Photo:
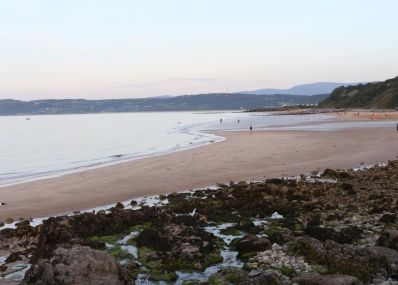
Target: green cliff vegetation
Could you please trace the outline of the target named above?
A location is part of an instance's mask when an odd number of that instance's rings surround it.
[[[329,97],[319,103],[319,107],[332,108],[370,108],[393,109],[398,107],[398,77],[381,82],[375,82],[353,86],[341,87],[335,89]]]

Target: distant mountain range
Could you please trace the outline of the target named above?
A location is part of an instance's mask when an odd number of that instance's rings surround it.
[[[97,113],[126,112],[161,111],[182,111],[205,110],[233,110],[250,109],[266,107],[276,107],[288,105],[317,104],[328,96],[328,94],[322,95],[307,96],[293,95],[262,95],[223,93],[207,94],[171,97],[153,98],[131,99],[97,100],[74,99],[62,100],[38,100],[32,101],[4,100],[0,100],[0,115],[22,115],[47,114]]]
[[[285,94],[293,95],[309,95],[328,94],[332,93],[334,89],[343,86],[347,86],[353,84],[359,84],[357,83],[346,83],[324,82],[317,82],[319,83],[314,83],[298,85],[292,87],[287,89],[275,89],[269,88],[250,91],[239,92],[246,94],[265,95]]]
[[[354,86],[340,87],[334,90],[331,95],[319,104],[320,107],[335,108],[378,108],[393,109],[398,107],[398,77],[381,82],[374,82],[365,84],[361,84]]]

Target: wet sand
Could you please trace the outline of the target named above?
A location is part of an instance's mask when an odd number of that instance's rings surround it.
[[[396,158],[398,154],[398,133],[393,129],[373,128],[365,129],[344,130],[333,132],[305,131],[278,131],[244,132],[219,132],[215,134],[226,137],[226,141],[172,154],[137,160],[71,174],[60,177],[36,181],[0,188],[0,201],[7,204],[0,207],[0,221],[8,217],[19,218],[42,217],[79,210],[126,200],[151,194],[165,193],[203,187],[231,181],[253,180],[290,175],[296,175],[326,168],[348,168],[360,166],[361,163],[369,164]]]

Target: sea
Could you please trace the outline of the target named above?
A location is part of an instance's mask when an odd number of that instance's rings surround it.
[[[328,131],[351,126],[388,126],[394,122],[354,122],[350,123],[336,122],[331,115],[301,115],[277,116],[266,113],[252,113],[231,111],[213,112],[204,112],[154,112],[48,115],[22,116],[0,116],[0,187],[45,178],[58,176],[87,169],[99,167],[136,159],[165,154],[219,142],[225,139],[220,135],[215,135],[208,132],[220,130],[227,131],[247,131],[251,125],[254,131],[259,130],[293,129],[300,130],[321,130]]]

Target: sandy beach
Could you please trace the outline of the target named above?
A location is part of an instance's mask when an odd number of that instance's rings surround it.
[[[42,217],[100,206],[147,195],[165,193],[203,187],[231,181],[253,180],[290,175],[296,175],[326,168],[349,168],[393,159],[398,156],[398,134],[395,129],[374,128],[370,129],[356,129],[331,132],[307,131],[265,131],[249,133],[245,132],[219,132],[215,134],[226,137],[226,141],[172,154],[133,161],[67,175],[61,177],[41,180],[0,188],[0,201],[7,204],[0,207],[0,220],[10,217],[17,218]]]
[[[356,110],[351,110],[353,111],[341,112],[336,113],[336,117],[340,119],[359,120],[375,121],[386,120],[398,120],[398,111],[383,111],[377,112],[379,111],[360,110],[354,111]]]

